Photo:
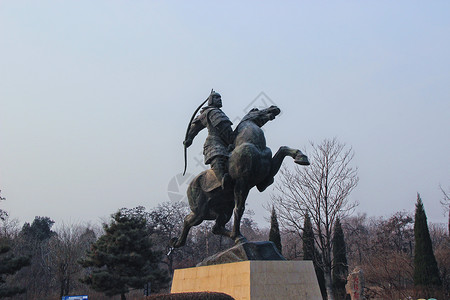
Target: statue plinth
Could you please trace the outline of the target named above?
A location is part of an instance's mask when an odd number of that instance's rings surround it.
[[[193,292],[209,291],[220,292],[227,294],[238,300],[289,299],[304,299],[321,300],[322,298],[319,286],[312,261],[288,261],[284,260],[272,261],[266,261],[249,260],[238,262],[181,269],[175,270],[171,291],[172,293]]]
[[[227,250],[207,258],[195,267],[175,270],[171,291],[173,293],[210,291],[226,293],[237,300],[288,299],[314,299],[321,300],[322,297],[312,261],[287,261],[279,252],[272,242],[246,242],[237,245]]]

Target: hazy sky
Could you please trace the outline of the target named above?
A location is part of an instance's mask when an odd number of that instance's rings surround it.
[[[182,140],[191,114],[213,88],[222,94],[224,110],[231,119],[238,120],[248,106],[274,102],[283,113],[265,128],[268,145],[274,152],[282,145],[308,150],[309,141],[319,142],[325,138],[335,137],[355,150],[354,165],[359,168],[360,182],[350,198],[360,202],[357,211],[373,216],[388,216],[400,210],[413,212],[417,193],[421,193],[429,222],[447,222],[439,201],[443,198],[438,186],[450,187],[450,1],[285,1],[281,4],[274,1],[120,1],[14,1],[0,1],[0,188],[7,199],[0,206],[22,222],[31,222],[35,216],[49,216],[57,222],[71,223],[89,221],[96,223],[122,207],[144,206],[150,209],[184,192],[185,186],[172,180],[184,169]],[[248,202],[261,226],[268,226],[263,217],[269,215],[262,207],[274,190],[268,188],[263,194],[251,192]],[[197,164],[206,134],[202,132],[189,150],[188,174],[197,174],[203,167]],[[293,165],[292,160],[286,158],[285,165]]]

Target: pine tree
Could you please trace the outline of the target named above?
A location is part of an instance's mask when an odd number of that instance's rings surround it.
[[[17,257],[9,251],[11,251],[11,247],[7,245],[6,239],[0,237],[0,298],[9,297],[25,292],[25,288],[23,288],[16,286],[11,286],[6,284],[6,275],[12,275],[24,267],[30,265],[30,258],[23,256]],[[0,209],[0,220],[5,220],[8,216],[7,212]],[[0,201],[4,201],[6,199],[0,196]],[[1,189],[0,192],[1,195]]]
[[[120,294],[122,300],[126,299],[125,294],[128,293],[130,288],[144,288],[145,283],[152,282],[152,287],[158,287],[158,285],[163,285],[168,281],[166,273],[158,268],[161,253],[152,250],[152,244],[149,236],[146,218],[142,206],[134,209],[120,209],[117,213],[113,214],[110,224],[104,224],[104,228],[105,234],[100,237],[92,246],[85,259],[80,262],[83,267],[94,267],[90,276],[86,277],[81,281],[91,286],[94,290],[102,292],[109,296]]]
[[[7,297],[11,297],[17,294],[25,292],[25,288],[21,288],[16,286],[10,286],[6,285],[5,280],[5,275],[12,275],[24,267],[30,265],[30,259],[27,257],[16,257],[10,253],[10,247],[3,244],[0,248],[0,298]]]
[[[275,207],[272,207],[271,220],[271,224],[269,236],[269,241],[273,242],[277,248],[281,255],[282,251],[282,248],[281,239],[278,222],[276,212],[274,208]]]
[[[48,239],[56,234],[55,232],[51,230],[52,227],[55,222],[48,217],[36,216],[31,225],[26,222],[23,226],[20,234],[27,240],[33,240],[41,242]]]
[[[418,193],[416,206],[414,228],[415,245],[414,252],[414,285],[417,287],[432,288],[433,286],[438,287],[442,285],[437,264],[433,251],[432,244],[427,224],[427,220],[422,201]]]
[[[333,241],[332,249],[333,247],[333,290],[337,299],[344,299],[346,294],[346,289],[345,289],[347,274],[348,276],[348,267],[346,253],[346,246],[344,238],[344,235],[341,224],[339,217],[338,219],[337,217],[334,229]]]
[[[323,263],[322,262],[321,256],[319,252],[315,246],[314,234],[311,221],[309,214],[306,214],[304,220],[302,241],[303,243],[303,260],[312,260],[321,292],[324,300],[327,296],[324,273],[321,267]]]

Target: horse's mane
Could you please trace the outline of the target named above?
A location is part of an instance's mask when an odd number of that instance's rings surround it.
[[[278,107],[272,105],[270,107],[263,109],[254,108],[249,111],[242,119],[237,126],[235,132],[238,132],[241,128],[243,124],[250,121],[251,122],[255,123],[258,127],[262,127],[269,119],[260,119],[263,115],[270,114],[268,113],[272,114],[272,118],[270,118],[270,121],[274,119],[276,115],[278,115],[280,111]]]
[[[241,124],[247,121],[250,121],[256,117],[256,115],[252,113],[259,110],[256,108],[254,108],[250,110],[242,119],[236,127],[236,131],[238,129]]]
[[[259,110],[258,108],[254,108],[252,109],[244,116],[239,124],[243,122],[248,121],[250,119],[255,117],[256,115],[252,113]]]

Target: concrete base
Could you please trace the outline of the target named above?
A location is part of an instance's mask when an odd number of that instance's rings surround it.
[[[173,293],[206,291],[223,292],[233,297],[237,300],[288,299],[314,299],[321,300],[322,298],[320,290],[313,265],[311,261],[244,261],[240,262],[175,270],[171,291]]]

